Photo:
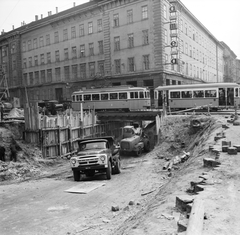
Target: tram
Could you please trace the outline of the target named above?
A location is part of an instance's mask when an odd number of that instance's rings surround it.
[[[73,92],[72,97],[72,106],[73,110],[77,110],[77,111],[81,110],[81,105],[84,110],[88,110],[93,109],[96,111],[103,111],[107,110],[118,111],[127,111],[136,110],[149,109],[151,104],[150,96],[150,92],[148,88],[141,87],[125,86],[115,86],[111,87],[96,88],[81,90]]]
[[[217,110],[227,108],[233,108],[236,104],[239,108],[240,100],[240,88],[239,84],[235,83],[205,83],[201,84],[190,84],[182,85],[160,86],[154,89],[154,104],[155,108],[162,108],[164,103],[170,110],[180,110],[192,108],[197,107],[208,107],[212,110]]]

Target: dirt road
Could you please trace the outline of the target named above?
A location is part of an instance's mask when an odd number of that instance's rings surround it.
[[[148,196],[141,196],[141,194],[157,189],[162,183],[162,181],[157,173],[156,159],[154,159],[155,154],[153,152],[139,158],[129,157],[122,160],[122,173],[118,175],[114,175],[110,181],[105,180],[105,175],[99,175],[93,178],[87,178],[82,182],[73,182],[72,173],[67,161],[66,164],[66,172],[63,168],[64,175],[56,175],[52,178],[45,178],[40,180],[26,181],[19,184],[3,185],[0,188],[0,202],[1,206],[0,223],[0,234],[26,234],[111,234],[114,228],[121,225],[128,217],[134,214],[146,204]],[[86,183],[92,185],[103,183],[105,184],[86,194],[78,194],[70,193],[63,191],[75,186],[84,186]],[[112,206],[119,206],[120,211],[114,212],[110,211]],[[134,205],[128,205],[130,201],[134,201]]]

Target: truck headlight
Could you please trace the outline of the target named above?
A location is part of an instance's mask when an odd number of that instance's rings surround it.
[[[71,163],[74,164],[76,164],[76,159],[71,159]]]
[[[100,158],[101,161],[104,162],[106,157],[105,155],[101,155]]]

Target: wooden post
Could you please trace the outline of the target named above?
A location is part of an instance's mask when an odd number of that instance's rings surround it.
[[[196,198],[195,200],[194,198],[193,206],[191,210],[191,212],[187,228],[186,235],[202,235],[203,225],[204,213],[204,209],[203,200],[201,199]]]

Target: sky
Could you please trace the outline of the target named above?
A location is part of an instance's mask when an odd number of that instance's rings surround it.
[[[194,16],[212,33],[217,40],[225,42],[240,60],[240,29],[238,25],[240,24],[240,0],[180,0]],[[89,1],[87,0],[75,0],[71,1],[67,0],[0,0],[0,31],[4,30],[6,32],[11,31],[13,24],[15,28],[20,27],[23,20],[27,24],[35,20],[35,15],[38,15],[40,20],[41,14],[45,17],[47,16],[49,11],[52,11],[52,15],[56,13],[56,7],[58,7],[58,12],[71,8],[74,2],[77,6]]]

